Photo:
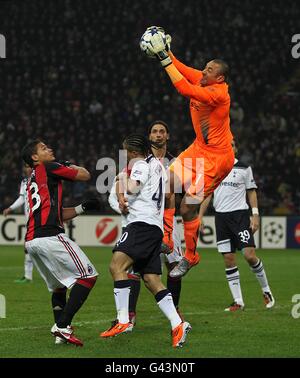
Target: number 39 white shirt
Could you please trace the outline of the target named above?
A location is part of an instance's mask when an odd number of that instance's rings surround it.
[[[225,179],[221,183],[214,192],[213,206],[217,212],[230,212],[238,210],[244,210],[249,208],[246,199],[246,190],[253,189],[257,188],[253,175],[251,167],[235,159],[235,163],[231,171]]]
[[[133,164],[131,172],[130,179],[135,180],[140,182],[140,189],[138,193],[129,195],[128,196],[129,213],[127,217],[128,224],[135,222],[143,222],[160,227],[163,232],[163,219],[165,196],[165,186],[167,179],[167,177],[165,169],[158,159],[151,155],[144,160],[139,160]]]

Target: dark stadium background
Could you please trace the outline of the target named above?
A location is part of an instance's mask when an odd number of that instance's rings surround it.
[[[149,1],[112,0],[60,1],[31,0],[27,1],[0,1],[0,33],[6,37],[7,58],[0,61],[0,211],[5,208],[17,198],[22,166],[20,151],[28,139],[40,137],[55,149],[57,158],[71,160],[89,169],[94,179],[87,184],[79,183],[66,187],[64,205],[77,204],[84,197],[96,195],[95,182],[100,172],[95,170],[97,159],[106,156],[116,158],[123,136],[134,131],[144,133],[153,119],[163,119],[169,124],[171,132],[170,151],[176,155],[192,142],[194,134],[189,116],[188,100],[177,94],[157,61],[146,58],[139,49],[139,38],[147,26],[155,24],[163,26],[173,37],[172,50],[179,59],[189,65],[202,68],[209,59],[224,58],[230,65],[230,90],[232,99],[231,118],[232,129],[240,148],[240,158],[252,165],[259,188],[259,203],[262,214],[299,214],[300,138],[299,118],[300,88],[300,59],[294,59],[291,54],[293,34],[299,33],[300,8],[296,1],[242,1],[219,0],[183,1],[179,0]],[[110,212],[105,195],[101,195],[104,214]]]

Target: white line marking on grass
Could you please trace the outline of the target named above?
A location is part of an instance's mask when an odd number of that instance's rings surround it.
[[[51,325],[41,325],[39,326],[31,326],[4,328],[0,328],[0,332],[20,331],[44,329],[51,327]],[[184,313],[185,316],[213,315],[218,314],[222,315],[225,314],[230,316],[230,313],[226,313],[221,309],[214,311],[187,312]],[[110,323],[112,320],[112,318],[108,319],[103,319],[91,321],[85,321],[75,322],[72,324],[76,327],[77,326],[94,325],[100,324],[99,325],[106,323]],[[266,309],[248,308],[246,307],[243,313],[259,311],[264,311],[267,313],[271,312],[277,309],[290,309],[290,305],[275,305],[274,309]],[[157,319],[159,316],[148,316],[147,319]]]
[[[24,331],[29,330],[27,331],[42,329],[48,328],[50,327],[51,329],[51,325],[42,325],[38,326],[31,326],[4,328],[0,328],[0,332],[19,331]],[[76,327],[77,326],[81,326],[91,324],[99,324],[106,323],[111,321],[111,319],[103,319],[101,320],[93,321],[89,321],[75,322],[72,324]]]

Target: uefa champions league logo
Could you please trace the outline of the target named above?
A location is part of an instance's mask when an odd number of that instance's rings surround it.
[[[6,57],[6,40],[4,35],[0,34],[0,59],[5,59]]]

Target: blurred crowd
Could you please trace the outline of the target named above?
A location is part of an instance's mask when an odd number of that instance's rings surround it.
[[[300,17],[300,8],[294,0],[264,1],[200,0],[165,0],[159,4],[155,1],[103,0],[64,0],[60,1],[32,0],[28,1],[2,1],[0,33],[5,35],[7,46],[7,60],[1,60],[0,109],[0,210],[8,206],[17,196],[22,173],[21,150],[29,139],[41,138],[55,150],[57,159],[66,159],[85,167],[93,174],[90,183],[66,184],[64,202],[66,206],[77,204],[85,197],[98,195],[102,198],[103,213],[111,212],[107,202],[107,195],[97,193],[96,182],[101,171],[96,169],[97,160],[105,156],[116,159],[124,137],[131,132],[146,133],[149,124],[155,119],[161,119],[168,123],[171,134],[169,149],[175,156],[193,141],[194,134],[189,114],[189,101],[178,94],[156,60],[145,57],[139,49],[139,38],[148,25],[162,25],[172,36],[172,52],[186,64],[201,69],[212,58],[223,58],[230,65],[231,121],[232,130],[239,146],[239,158],[252,165],[259,188],[260,208],[264,214],[298,214],[300,209],[300,190],[298,182],[300,167],[299,66],[299,62],[291,56],[291,36],[299,31],[296,27]]]

